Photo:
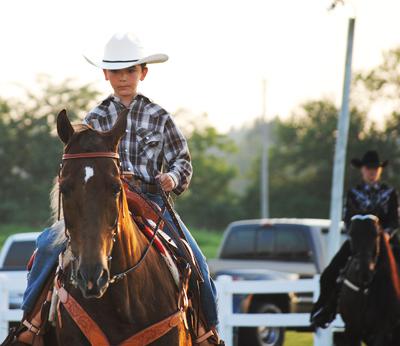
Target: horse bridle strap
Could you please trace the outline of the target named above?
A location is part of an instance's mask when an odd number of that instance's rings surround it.
[[[92,346],[109,346],[111,345],[106,336],[98,325],[87,313],[82,307],[62,286],[57,289],[61,302],[68,313],[88,340]],[[172,329],[172,328],[177,327],[182,320],[183,311],[179,310],[161,321],[154,324],[135,334],[118,345],[121,346],[142,346],[150,344],[164,335]]]
[[[64,160],[73,159],[92,158],[108,158],[119,159],[120,157],[118,153],[112,152],[89,152],[85,153],[65,154],[63,154],[62,159]]]
[[[368,288],[363,289],[363,290],[358,286],[353,283],[349,280],[348,279],[344,279],[343,283],[349,288],[356,292],[360,292],[360,291],[365,294],[368,293]]]
[[[62,303],[67,312],[77,325],[81,331],[89,341],[91,345],[102,346],[109,346],[110,344],[107,338],[101,329],[97,324],[87,313],[75,299],[66,291],[64,287],[60,286],[57,279],[55,280],[57,293],[60,299],[60,303]]]

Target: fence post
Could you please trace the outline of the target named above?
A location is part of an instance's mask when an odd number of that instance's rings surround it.
[[[222,275],[217,278],[216,282],[218,293],[219,316],[219,320],[220,322],[219,326],[219,330],[221,337],[225,342],[227,346],[233,346],[233,327],[231,324],[231,317],[233,313],[233,296],[229,288],[233,286],[233,281],[231,277],[226,275]]]
[[[314,336],[314,346],[333,346],[333,329],[330,325],[327,329],[323,329],[319,328],[315,331]],[[316,302],[319,296],[320,290],[320,286],[319,282],[320,276],[315,274],[314,279],[314,288],[313,301]]]
[[[7,318],[7,312],[9,308],[9,295],[8,291],[7,286],[8,279],[4,275],[0,274],[0,342],[1,342],[7,337],[8,333],[9,326]]]

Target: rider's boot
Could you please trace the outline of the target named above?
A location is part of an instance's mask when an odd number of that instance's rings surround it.
[[[336,286],[328,297],[324,297],[321,295],[319,300],[315,303],[311,312],[310,320],[311,324],[315,327],[322,328],[327,328],[331,322],[335,319],[337,310],[338,294],[338,289]]]
[[[341,284],[340,280],[341,272],[345,267],[351,252],[349,241],[346,241],[327,267],[322,274],[320,280],[320,295],[317,301],[314,305],[311,312],[310,319],[311,324],[315,327],[323,328],[327,328],[331,322],[335,319],[337,308],[339,291]]]

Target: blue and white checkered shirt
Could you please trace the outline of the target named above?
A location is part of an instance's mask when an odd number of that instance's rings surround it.
[[[168,172],[175,181],[174,193],[181,194],[189,185],[192,174],[191,159],[186,139],[175,123],[170,114],[158,105],[152,102],[145,96],[138,94],[129,106],[126,135],[121,140],[119,146],[119,153],[123,171],[131,172],[137,177],[148,183],[154,184],[156,175],[162,172]],[[91,126],[97,131],[107,131],[111,129],[115,122],[119,113],[126,108],[120,101],[118,97],[111,95],[104,100],[87,114],[83,123]]]

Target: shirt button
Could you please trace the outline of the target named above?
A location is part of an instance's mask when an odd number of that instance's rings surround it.
[[[128,171],[131,171],[131,168],[129,166]]]
[[[129,130],[125,130],[126,134],[128,131]]]
[[[124,149],[125,152],[128,152],[128,149]]]

